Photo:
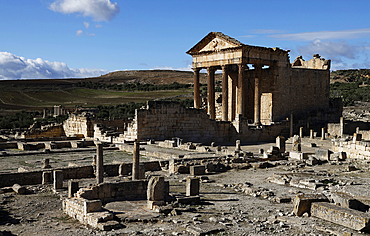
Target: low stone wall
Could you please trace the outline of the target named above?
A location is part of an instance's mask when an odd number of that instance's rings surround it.
[[[239,139],[243,142],[262,141],[275,141],[275,138],[281,134],[282,130],[288,128],[288,124],[284,121],[256,129],[249,126],[247,119],[237,119],[232,122],[211,120],[204,109],[184,108],[179,102],[168,102],[164,101],[158,102],[149,101],[146,109],[142,109],[136,110],[135,119],[128,126],[127,130],[120,138],[113,140],[116,142],[121,142],[124,140],[134,141],[135,139],[140,140],[145,140],[149,139],[162,140],[170,139],[174,137],[179,137],[185,141],[200,142],[207,144],[213,142],[234,142]]]
[[[112,201],[116,199],[124,200],[135,199],[147,199],[147,190],[148,180],[132,180],[134,181],[129,181],[109,183],[102,183],[89,188],[85,188],[81,189],[77,192],[77,198],[83,198],[89,200],[100,200],[104,202]]]
[[[64,180],[72,179],[93,178],[95,177],[93,168],[92,164],[88,166],[68,167],[60,168],[42,169],[44,170],[22,172],[8,173],[4,173],[0,174],[0,187],[7,187],[11,186],[15,184],[26,185],[34,185],[42,183],[42,173],[45,171],[62,170]],[[109,176],[118,176],[119,172],[119,168],[120,164],[105,164],[104,167],[104,172]],[[144,164],[147,171],[153,171],[160,170],[160,165],[158,161],[154,161],[150,162],[141,162]],[[128,170],[132,170],[132,163],[126,163],[127,166],[131,168]],[[131,171],[127,171],[126,175],[127,173]]]
[[[342,141],[336,140],[335,142],[334,140],[332,147],[332,151],[337,152],[346,152],[347,158],[351,158],[368,159],[370,158],[370,142],[358,141],[355,142],[351,141]]]

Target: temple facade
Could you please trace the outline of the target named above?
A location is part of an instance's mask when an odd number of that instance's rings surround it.
[[[194,108],[200,108],[199,74],[201,69],[206,69],[208,74],[207,89],[207,111],[211,119],[215,119],[215,74],[216,70],[222,70],[222,121],[234,121],[236,117],[248,119],[252,125],[269,125],[276,121],[280,121],[291,115],[300,114],[314,110],[328,109],[329,103],[330,60],[326,60],[315,54],[312,60],[306,61],[300,56],[290,63],[289,50],[246,45],[230,37],[219,32],[211,32],[187,52],[193,59],[194,81]]]

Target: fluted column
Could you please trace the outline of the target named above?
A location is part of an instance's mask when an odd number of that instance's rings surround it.
[[[228,119],[228,70],[227,66],[222,66],[223,73],[222,76],[222,119],[223,121],[227,121]]]
[[[207,89],[208,99],[208,114],[209,114],[211,119],[215,119],[215,84],[214,75],[215,69],[211,67],[209,67],[208,69],[207,67],[208,75],[208,85]]]
[[[194,108],[200,108],[200,97],[199,74],[200,68],[193,68],[194,74]]]
[[[244,115],[245,97],[243,93],[244,93],[245,89],[244,75],[245,65],[243,64],[238,64],[239,69],[238,76],[238,80],[237,99],[237,114],[241,114],[243,117]]]
[[[260,119],[261,101],[261,74],[262,66],[260,65],[254,65],[256,72],[255,70],[256,75],[255,82],[255,90],[254,109],[254,124],[257,125],[261,125]]]

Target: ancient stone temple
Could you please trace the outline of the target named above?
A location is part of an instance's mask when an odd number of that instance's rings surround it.
[[[234,39],[219,32],[211,32],[187,52],[193,57],[194,83],[194,108],[200,108],[199,74],[201,69],[206,69],[208,74],[207,93],[207,110],[211,119],[215,119],[215,70],[222,70],[222,121],[233,121],[237,118],[246,118],[256,125],[268,125],[274,122],[283,120],[291,114],[300,114],[314,110],[327,109],[329,105],[330,60],[326,60],[315,54],[313,59],[305,62],[300,55],[291,65],[289,58],[289,50],[284,50],[277,48],[270,48],[246,45]]]

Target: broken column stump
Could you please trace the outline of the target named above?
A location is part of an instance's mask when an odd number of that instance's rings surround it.
[[[360,231],[370,231],[370,217],[369,215],[359,211],[347,208],[341,207],[325,202],[318,202],[312,203],[311,210],[311,216],[312,216],[332,222],[352,229]]]
[[[301,216],[306,212],[310,213],[311,207],[311,203],[316,202],[327,202],[329,201],[325,195],[321,194],[300,194],[295,197],[293,205],[294,205],[293,210],[296,216]]]
[[[50,163],[50,159],[47,158],[42,161],[44,162],[43,167],[44,169],[49,168],[51,168]]]
[[[186,196],[195,196],[199,195],[199,178],[193,177],[187,177],[186,180]]]
[[[156,205],[157,206],[164,205],[165,187],[164,177],[158,176],[153,176],[149,181],[147,191],[147,207],[150,209],[154,209]]]

